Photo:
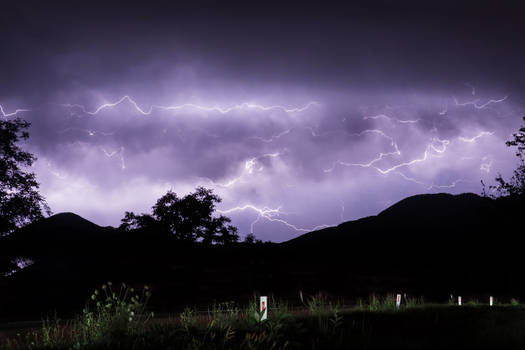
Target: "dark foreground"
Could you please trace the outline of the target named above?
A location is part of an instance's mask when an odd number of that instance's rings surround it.
[[[525,345],[525,309],[521,306],[464,306],[429,305],[400,308],[384,306],[378,310],[370,311],[369,307],[340,312],[335,309],[311,310],[300,315],[278,310],[270,312],[268,321],[259,322],[247,312],[221,314],[212,312],[206,317],[195,317],[189,310],[176,319],[125,322],[116,320],[114,324],[105,324],[105,328],[96,329],[86,323],[79,328],[47,325],[41,332],[18,336],[10,340],[2,339],[2,349],[222,349],[415,349],[522,349]]]
[[[0,238],[0,262],[9,262],[18,257],[30,258],[33,264],[14,274],[0,278],[0,323],[18,321],[37,320],[56,311],[60,317],[69,318],[80,312],[93,287],[108,281],[124,282],[137,288],[149,285],[153,293],[149,305],[154,312],[178,313],[188,305],[203,309],[213,300],[247,301],[254,295],[274,295],[284,299],[297,301],[300,292],[311,295],[321,292],[350,299],[365,298],[370,294],[403,293],[410,295],[424,295],[426,299],[435,302],[446,302],[450,295],[475,296],[480,300],[488,300],[489,295],[507,303],[513,298],[525,301],[525,277],[523,265],[523,217],[525,202],[523,198],[503,198],[495,200],[471,194],[437,194],[413,196],[401,201],[375,216],[343,223],[338,226],[308,233],[284,243],[212,245],[181,242],[157,232],[123,232],[117,229],[98,226],[73,214],[59,214],[30,225],[7,237]]]

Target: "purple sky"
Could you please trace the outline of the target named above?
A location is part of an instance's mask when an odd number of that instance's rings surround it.
[[[259,5],[254,7],[194,5],[175,5],[165,2],[146,8],[118,5],[66,7],[56,3],[7,7],[0,15],[0,40],[3,50],[0,60],[0,104],[4,118],[14,118],[14,113],[32,122],[27,149],[39,156],[33,168],[53,212],[72,211],[100,225],[118,225],[125,211],[148,212],[157,199],[170,188],[182,196],[200,185],[212,188],[224,199],[219,208],[234,220],[242,236],[252,231],[260,238],[280,242],[316,228],[375,214],[404,197],[420,193],[481,193],[480,179],[491,185],[498,172],[508,177],[517,163],[513,152],[503,144],[520,125],[525,106],[523,90],[524,25],[510,3],[491,8],[486,2],[445,3],[426,8],[413,2],[332,8]]]

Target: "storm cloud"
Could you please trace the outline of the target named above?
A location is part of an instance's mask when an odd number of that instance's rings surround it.
[[[481,192],[481,179],[490,184],[498,172],[508,177],[515,166],[514,153],[504,145],[520,124],[524,106],[522,82],[523,26],[510,3],[495,9],[479,2],[478,6],[444,4],[427,8],[408,2],[395,6],[381,3],[333,8],[260,5],[250,9],[233,3],[224,6],[204,4],[180,5],[161,3],[147,7],[83,5],[75,9],[55,3],[12,6],[2,13],[2,53],[0,100],[5,118],[21,117],[32,122],[27,148],[39,157],[34,168],[44,194],[54,212],[73,211],[101,225],[117,225],[126,210],[145,212],[170,188],[183,196],[198,186],[213,188],[224,200],[218,208],[232,218],[242,234],[253,232],[264,240],[282,241],[319,227],[374,214],[408,195],[431,192]]]

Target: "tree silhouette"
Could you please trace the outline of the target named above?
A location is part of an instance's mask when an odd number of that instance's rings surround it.
[[[137,215],[132,212],[126,212],[119,229],[126,231],[140,230],[158,234],[171,235],[181,241],[195,242],[200,239],[205,244],[217,243],[221,245],[238,241],[237,228],[229,224],[231,219],[222,215],[214,217],[215,204],[221,202],[221,198],[213,193],[211,189],[197,187],[196,191],[180,198],[171,190],[161,197],[152,208],[152,215],[146,214]]]
[[[519,160],[518,167],[514,170],[513,175],[509,181],[504,180],[500,173],[495,179],[498,185],[491,185],[489,188],[497,193],[497,196],[490,196],[494,198],[505,196],[525,196],[525,125],[519,129],[519,131],[513,134],[513,139],[505,143],[509,147],[517,147],[516,154]],[[487,195],[483,187],[483,195]],[[525,122],[525,117],[522,118]],[[483,181],[482,183],[484,188]]]
[[[242,242],[249,244],[253,244],[258,243],[258,244],[262,243],[262,240],[258,239],[257,238],[254,233],[249,233],[251,234],[246,235],[244,241]]]
[[[45,212],[50,216],[51,212],[43,197],[36,191],[39,187],[34,174],[23,170],[24,167],[30,167],[36,159],[31,153],[23,151],[17,144],[20,140],[28,139],[29,135],[26,130],[31,124],[18,118],[13,120],[4,120],[0,119],[0,236],[6,235],[11,233],[18,228],[43,217]]]

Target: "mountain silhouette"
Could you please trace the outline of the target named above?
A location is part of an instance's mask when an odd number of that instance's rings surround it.
[[[10,276],[1,278],[0,313],[4,315],[43,314],[56,310],[67,313],[80,310],[92,290],[108,280],[136,285],[149,284],[153,290],[152,307],[164,312],[188,305],[207,305],[214,300],[249,300],[255,291],[284,298],[296,298],[298,289],[308,293],[324,292],[349,297],[367,296],[371,293],[408,292],[435,300],[446,299],[450,293],[525,297],[525,281],[522,260],[524,199],[520,198],[491,199],[470,193],[455,195],[441,193],[412,196],[402,200],[376,215],[342,223],[337,226],[307,233],[283,243],[248,244],[240,243],[228,246],[207,246],[197,243],[183,243],[170,237],[148,233],[124,232],[108,227],[102,227],[71,213],[61,213],[29,225],[7,237],[0,238],[0,250],[3,257],[29,257],[34,264]]]
[[[499,214],[494,200],[469,193],[454,195],[443,193],[437,194],[425,194],[412,196],[404,199],[384,210],[375,216],[371,216],[352,221],[344,222],[339,225],[304,234],[282,244],[287,245],[331,245],[337,242],[341,243],[349,241],[369,241],[376,246],[383,240],[404,242],[410,239],[423,241],[432,239],[443,240],[454,234],[457,239],[463,240],[469,238],[473,227],[486,220],[491,215]]]
[[[20,229],[3,239],[4,252],[7,249],[20,255],[38,256],[54,254],[63,255],[64,253],[69,254],[76,254],[83,250],[110,239],[114,239],[116,235],[116,230],[109,227],[101,227],[73,213],[66,212],[57,214],[30,224]]]

